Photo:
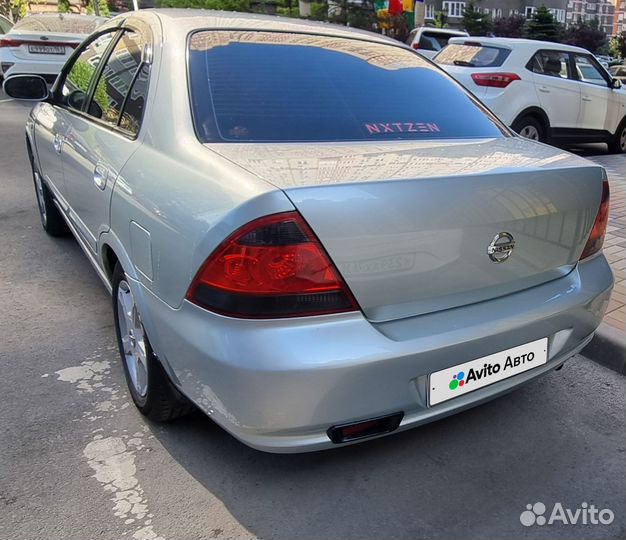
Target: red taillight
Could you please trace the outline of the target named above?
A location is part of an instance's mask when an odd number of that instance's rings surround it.
[[[479,86],[501,88],[505,88],[514,81],[522,79],[517,74],[513,73],[473,73],[471,76],[475,84]]]
[[[0,40],[0,48],[5,47],[18,47],[23,43],[22,41],[5,38],[1,39]]]
[[[4,38],[0,40],[0,48],[5,47],[19,47],[23,45],[51,46],[59,47],[61,46],[66,47],[77,48],[80,43],[76,42],[43,41],[35,41],[19,40]]]
[[[419,47],[419,42],[414,42],[412,45],[412,47],[413,49],[417,50],[421,47]]]
[[[601,203],[588,239],[586,244],[580,257],[581,260],[586,258],[600,251],[602,248],[608,222],[610,194],[608,179],[603,182]]]
[[[344,312],[359,309],[356,302],[315,235],[297,212],[286,212],[257,219],[241,228],[221,244],[205,262],[193,281],[186,296],[189,301],[215,312],[238,317],[253,318],[288,317]]]

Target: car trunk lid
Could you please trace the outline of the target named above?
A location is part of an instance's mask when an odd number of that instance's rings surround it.
[[[81,42],[85,36],[81,35],[64,33],[43,33],[37,32],[24,31],[17,33],[12,33],[2,36],[0,40],[4,42],[2,46],[7,46],[15,57],[21,60],[32,60],[42,57],[49,59],[54,58],[62,62],[71,55],[73,51]]]
[[[487,140],[386,143],[300,144],[212,144],[210,148],[283,190],[316,233],[370,321],[382,322],[452,308],[509,294],[567,275],[577,263],[595,218],[602,192],[603,169],[571,154],[516,138],[491,139]],[[501,232],[512,236],[516,245],[507,260],[500,262],[489,256],[489,247],[507,242],[507,235],[493,241]]]

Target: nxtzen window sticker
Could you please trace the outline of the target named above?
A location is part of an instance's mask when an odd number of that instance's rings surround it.
[[[364,126],[369,134],[418,133],[440,133],[441,131],[438,124],[430,122],[376,122],[374,123],[365,123]]]

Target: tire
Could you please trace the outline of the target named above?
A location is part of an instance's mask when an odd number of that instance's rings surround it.
[[[525,116],[516,120],[511,127],[515,131],[523,137],[540,142],[547,142],[547,137],[546,130],[542,123],[533,116]]]
[[[608,148],[610,153],[620,154],[621,153],[626,153],[626,117],[620,124],[618,128],[616,133],[613,138],[608,144]]]
[[[32,173],[39,214],[42,226],[46,233],[54,237],[61,237],[70,235],[70,231],[60,211],[54,203],[51,193],[49,189],[35,165],[32,153],[29,146],[28,150]]]
[[[171,420],[192,412],[194,407],[173,385],[153,351],[143,327],[137,306],[122,267],[117,263],[113,276],[113,309],[118,347],[129,391],[136,406],[142,414],[151,420],[161,422]]]

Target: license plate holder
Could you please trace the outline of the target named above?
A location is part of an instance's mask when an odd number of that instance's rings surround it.
[[[501,351],[497,353],[456,365],[430,374],[429,379],[429,406],[433,406],[524,372],[535,368],[546,363],[548,358],[548,338],[543,338],[538,340]]]

